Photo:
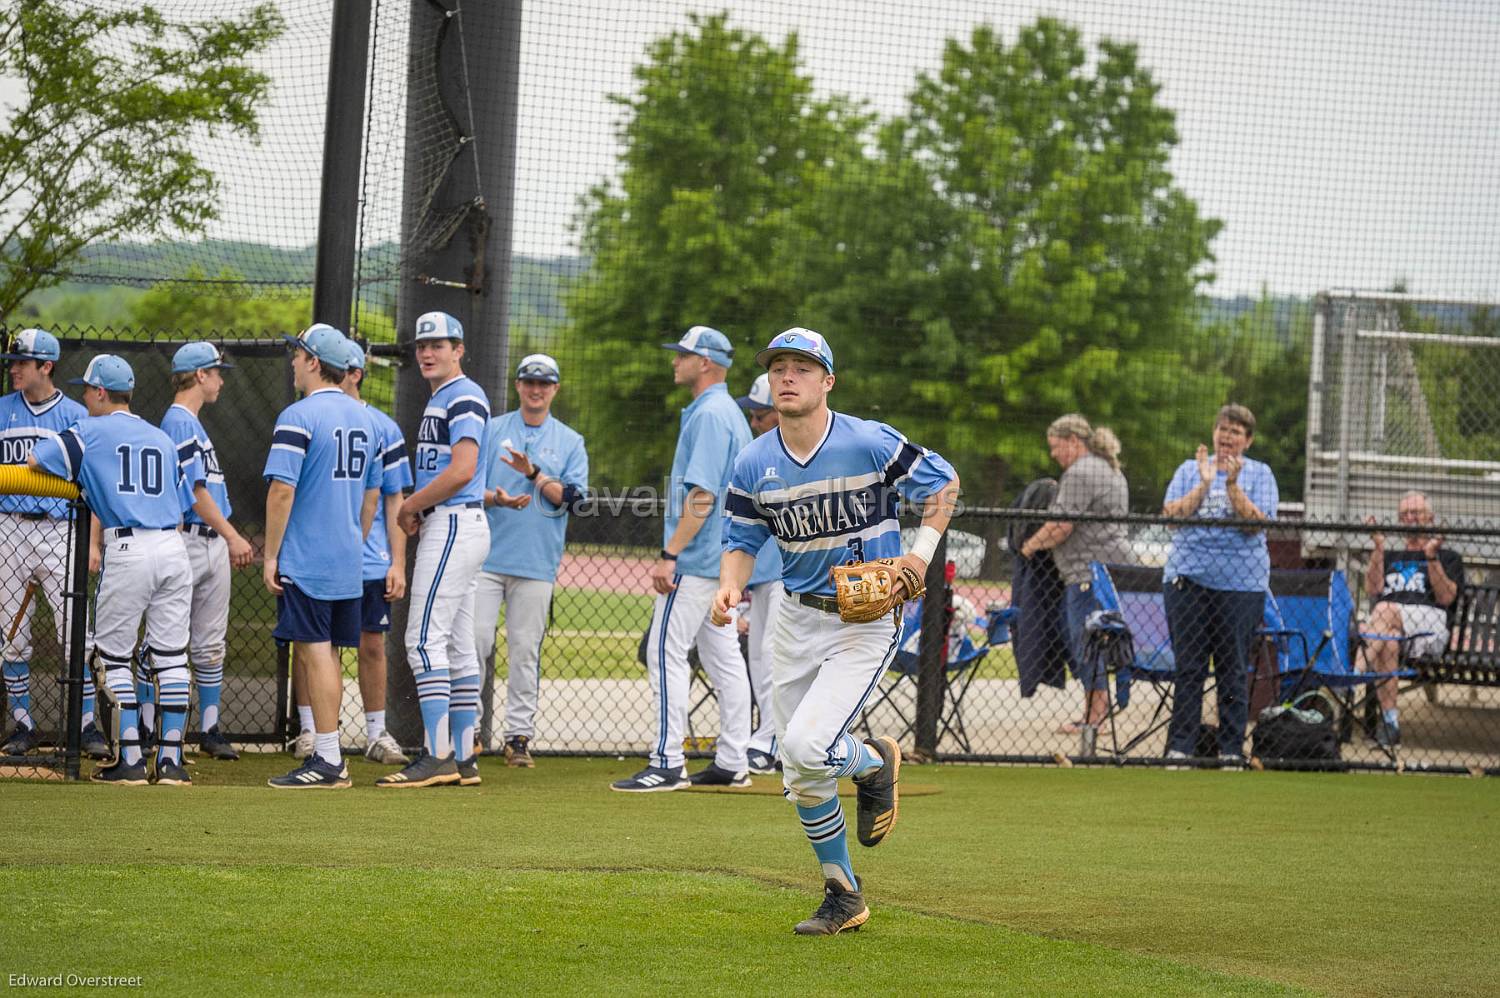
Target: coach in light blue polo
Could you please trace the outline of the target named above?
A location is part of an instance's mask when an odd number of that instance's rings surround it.
[[[749,786],[747,751],[751,717],[749,681],[733,624],[715,625],[708,614],[717,586],[724,522],[724,497],[736,456],[750,441],[749,427],[724,382],[732,361],[733,346],[721,330],[695,324],[678,341],[661,345],[672,352],[673,382],[691,390],[694,400],[683,410],[667,494],[662,551],[650,574],[656,598],[647,644],[647,667],[652,686],[657,730],[645,770],[611,784],[614,791],[638,793],[674,790],[688,786]],[[713,764],[689,777],[685,774],[683,742],[691,674],[687,656],[693,644],[718,698],[720,727]]]

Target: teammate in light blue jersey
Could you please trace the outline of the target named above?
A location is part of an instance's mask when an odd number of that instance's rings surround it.
[[[0,499],[0,563],[7,567],[12,583],[4,588],[0,609],[0,620],[13,621],[28,586],[35,585],[52,608],[57,644],[65,649],[63,594],[69,560],[67,521],[70,515],[65,499],[4,494]],[[88,414],[83,406],[62,394],[53,384],[54,367],[60,358],[60,344],[52,334],[40,329],[22,329],[3,355],[12,391],[0,399],[0,464],[25,466],[35,444],[42,439],[52,439]],[[31,712],[30,669],[33,624],[38,600],[29,599],[16,630],[0,652],[0,669],[15,730],[5,739],[0,754],[21,755],[36,747],[40,735]],[[82,750],[93,758],[106,758],[110,748],[94,721],[95,692],[91,676],[85,683]]]
[[[200,750],[227,762],[238,759],[238,754],[220,731],[218,721],[225,660],[229,602],[231,595],[231,568],[245,568],[254,561],[253,547],[231,524],[232,506],[215,447],[201,420],[203,406],[216,404],[224,387],[223,371],[233,367],[213,343],[198,341],[183,345],[174,354],[172,364],[174,401],[162,418],[161,427],[177,444],[178,458],[194,494],[194,503],[185,516],[183,531],[194,576],[190,654],[193,680],[198,692],[201,731]],[[142,692],[143,716],[147,708]]]
[[[553,587],[563,553],[568,516],[584,502],[588,483],[588,460],[583,437],[549,412],[559,389],[560,373],[556,360],[546,354],[531,354],[518,363],[515,385],[520,408],[489,420],[481,449],[480,468],[484,472],[491,547],[479,577],[475,608],[476,648],[484,679],[480,742],[487,744],[492,736],[492,692],[498,617],[503,603],[507,634],[507,681],[503,744],[508,766],[532,767],[530,745],[534,730],[540,680],[540,653],[552,599]],[[524,506],[511,501],[512,494],[535,499]]]
[[[188,648],[192,571],[179,526],[194,497],[176,459],[176,446],[169,436],[128,410],[136,381],[129,365],[119,357],[99,354],[75,383],[85,385],[84,400],[89,415],[54,439],[39,440],[29,460],[32,466],[77,483],[100,526],[103,549],[93,612],[93,660],[103,667],[106,689],[115,703],[116,763],[93,772],[93,781],[130,786],[146,784],[147,776],[141,753],[139,710],[131,667],[143,617],[145,624],[145,669],[154,683],[161,714],[154,782],[170,787],[192,783],[180,758],[189,700]]]
[[[380,434],[364,407],[340,390],[350,358],[344,334],[325,324],[314,324],[293,340],[292,366],[295,385],[305,396],[279,414],[264,471],[269,483],[263,577],[267,588],[278,597],[278,622],[273,634],[278,640],[291,642],[314,712],[315,750],[298,769],[268,782],[277,789],[347,788],[350,784],[337,737],[343,678],[334,646],[353,647],[359,645],[363,544],[373,521],[383,472]]]
[[[861,741],[849,732],[900,643],[900,625],[889,619],[849,624],[840,619],[829,570],[839,563],[896,557],[923,577],[957,501],[958,477],[946,460],[909,442],[889,426],[832,412],[826,402],[834,383],[832,350],[820,334],[798,327],[779,333],[756,359],[768,367],[770,393],[781,424],[740,452],[726,502],[730,518],[713,614],[726,620],[751,575],[757,553],[770,536],[781,548],[786,595],[772,633],[773,700],[785,795],[793,801],[824,876],[824,901],[814,914],[794,928],[800,934],[832,934],[861,925],[870,916],[850,860],[836,782],[841,775],[854,777],[858,802],[858,837],[862,845],[875,846],[893,829],[897,816],[897,785],[901,756],[896,740],[888,736]],[[902,554],[897,514],[899,496],[923,506],[922,523],[911,551]]]
[[[454,784],[470,786],[481,783],[473,745],[481,680],[474,642],[474,606],[477,576],[491,543],[483,508],[484,480],[478,462],[479,447],[490,410],[485,392],[462,372],[464,329],[457,319],[440,311],[419,316],[414,331],[414,357],[433,394],[422,416],[415,453],[415,491],[401,505],[397,521],[407,535],[420,533],[412,576],[406,644],[424,724],[426,752],[402,771],[379,778],[378,787],[415,788]]]

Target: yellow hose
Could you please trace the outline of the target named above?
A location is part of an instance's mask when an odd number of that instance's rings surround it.
[[[69,499],[75,499],[80,495],[78,486],[59,477],[21,465],[0,465],[0,494],[18,494]]]

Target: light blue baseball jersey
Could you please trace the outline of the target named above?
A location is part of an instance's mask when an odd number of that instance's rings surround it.
[[[199,418],[186,408],[174,403],[163,416],[160,427],[177,445],[179,460],[191,488],[202,483],[225,518],[231,517],[232,509],[222,469],[211,441]],[[191,524],[204,524],[203,519],[190,508],[185,514],[185,522]]]
[[[680,552],[676,564],[677,574],[717,579],[724,535],[723,500],[736,457],[750,441],[751,434],[744,416],[722,382],[706,389],[682,411],[680,429],[673,461],[664,526],[663,545],[670,539],[680,520],[689,491],[697,487],[714,495],[714,506],[692,541]]]
[[[100,417],[85,417],[56,437],[38,439],[33,452],[40,467],[49,473],[78,483],[91,510],[104,528],[176,529],[193,500],[191,489],[177,461],[175,442],[158,428],[130,412],[118,411]]]
[[[793,593],[834,594],[830,571],[836,564],[901,556],[902,552],[898,518],[898,495],[917,502],[927,500],[957,476],[950,464],[939,455],[911,443],[887,425],[832,412],[823,439],[805,463],[797,462],[784,447],[779,428],[759,436],[737,459],[726,503],[729,515],[724,549],[758,553],[768,536],[774,536],[782,553],[784,585]]]
[[[363,548],[363,580],[383,579],[389,570],[391,558],[383,497],[399,494],[414,484],[406,453],[404,439],[397,424],[380,410],[364,402],[366,415],[373,421],[380,435],[382,458],[381,501],[377,503],[374,521]]]
[[[460,376],[443,385],[433,394],[424,411],[419,429],[415,458],[415,485],[418,490],[426,486],[451,463],[451,446],[467,439],[480,445],[489,415],[488,397],[479,385],[465,376]],[[453,505],[482,500],[484,477],[482,467],[476,467],[476,473],[466,485],[444,503]]]
[[[539,426],[528,426],[519,409],[488,420],[479,457],[486,491],[499,486],[512,496],[533,491],[535,485],[503,461],[509,447],[525,453],[542,474],[580,490],[588,489],[588,461],[583,436],[549,414]],[[568,515],[566,510],[547,501],[540,490],[535,490],[532,503],[520,510],[496,507],[487,509],[491,540],[490,553],[483,566],[484,571],[553,582],[563,553]]]
[[[57,391],[45,401],[35,404],[28,401],[22,392],[15,391],[0,398],[0,464],[24,466],[36,443],[42,439],[56,439],[60,433],[88,415],[84,406]],[[0,495],[0,512],[28,514],[42,513],[55,518],[68,518],[67,501],[59,498],[18,495]]]
[[[747,584],[747,589],[773,581],[780,583],[783,567],[780,549],[774,537],[769,537],[757,554],[751,577]]]
[[[284,482],[296,490],[278,558],[278,572],[308,595],[321,600],[353,599],[362,595],[362,560],[361,511],[365,490],[379,488],[383,475],[380,433],[364,406],[333,386],[316,390],[279,413],[263,475],[266,479]]]
[[[1264,591],[1269,583],[1269,555],[1264,532],[1204,527],[1177,528],[1163,573],[1164,582],[1171,582],[1181,575],[1209,589],[1246,592]],[[1239,477],[1240,487],[1266,518],[1276,517],[1280,490],[1267,464],[1245,457]],[[1219,470],[1193,517],[1207,519],[1233,518],[1235,514],[1227,494],[1227,473]],[[1188,459],[1179,466],[1166,490],[1165,501],[1169,502],[1186,496],[1201,480],[1195,459]]]

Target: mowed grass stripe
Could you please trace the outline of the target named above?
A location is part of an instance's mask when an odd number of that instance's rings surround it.
[[[1268,982],[1238,978],[1094,945],[1044,938],[995,926],[922,915],[891,905],[878,906],[864,929],[832,939],[795,937],[789,927],[809,913],[808,894],[721,873],[490,871],[247,865],[212,869],[196,866],[66,866],[10,869],[6,897],[21,910],[46,913],[6,932],[15,973],[141,974],[149,994],[317,994],[321,993],[702,995],[743,991],[760,995],[1067,994],[1261,995],[1296,993]],[[80,948],[74,929],[87,934],[88,944]]]

